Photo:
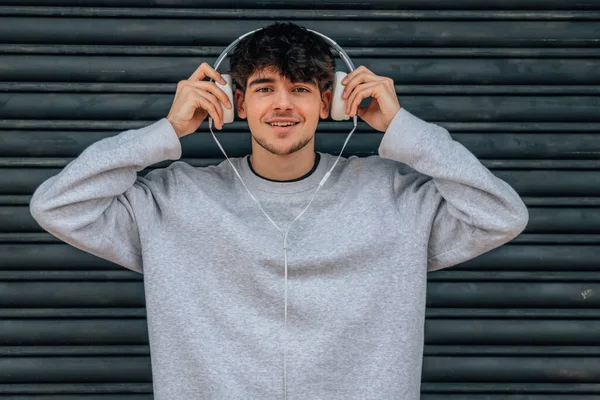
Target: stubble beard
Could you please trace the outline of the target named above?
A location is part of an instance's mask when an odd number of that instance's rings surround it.
[[[277,155],[287,155],[291,154],[300,150],[310,143],[314,136],[304,137],[299,138],[297,142],[295,143],[285,151],[281,151],[271,144],[262,138],[257,137],[254,135],[252,135],[253,140],[259,145],[266,150],[271,153]]]

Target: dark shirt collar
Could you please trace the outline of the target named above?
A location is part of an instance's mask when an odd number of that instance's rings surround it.
[[[290,180],[274,180],[264,177],[260,175],[254,170],[250,161],[250,157],[247,158],[249,167],[252,172],[257,176],[263,179],[273,182],[294,182],[299,181],[306,178],[312,174],[317,168],[319,163],[320,158],[320,154],[318,152],[314,152],[316,153],[315,160],[313,167],[309,172],[302,176],[298,178]]]

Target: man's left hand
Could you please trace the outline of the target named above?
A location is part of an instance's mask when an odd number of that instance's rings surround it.
[[[346,114],[352,117],[357,113],[359,117],[376,130],[385,132],[396,114],[401,108],[396,94],[393,79],[377,75],[362,65],[346,75],[342,83],[345,87],[342,97],[346,102]],[[361,100],[368,97],[372,97],[370,104],[365,107],[359,107]]]

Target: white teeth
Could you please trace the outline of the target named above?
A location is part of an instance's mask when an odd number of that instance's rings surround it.
[[[275,122],[277,123],[270,123],[271,126],[291,126],[296,124],[298,123],[291,123],[287,122],[281,123]]]

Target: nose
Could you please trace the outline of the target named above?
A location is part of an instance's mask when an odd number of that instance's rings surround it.
[[[273,97],[273,109],[279,110],[282,109],[292,109],[293,107],[290,94],[285,90],[279,90]]]

